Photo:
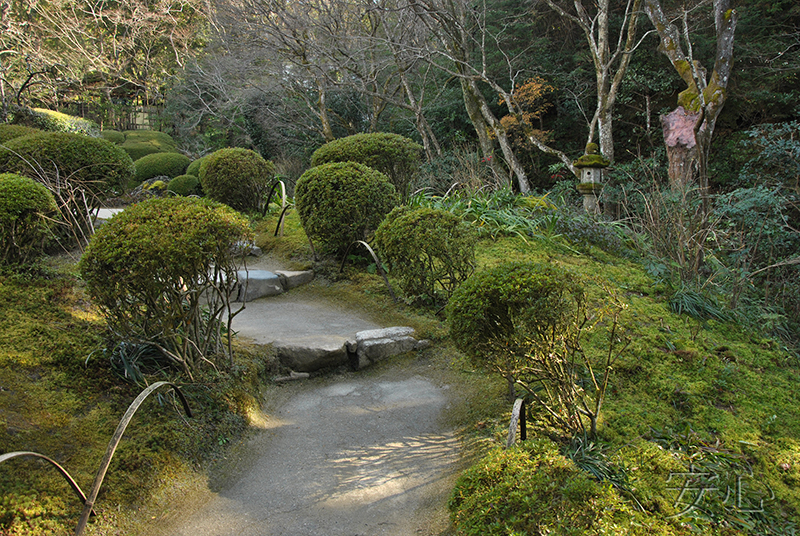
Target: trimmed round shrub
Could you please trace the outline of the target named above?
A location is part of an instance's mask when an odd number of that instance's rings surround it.
[[[0,148],[0,171],[13,172],[42,181],[42,174],[54,180],[57,168],[59,180],[65,180],[72,184],[79,185],[94,197],[101,198],[121,188],[133,175],[134,165],[130,158],[123,150],[106,140],[84,136],[79,134],[44,132],[13,139],[5,144],[6,149]],[[99,199],[88,199],[90,207],[99,206]]]
[[[669,524],[646,514],[635,511],[623,501],[619,494],[612,486],[595,481],[587,472],[578,468],[573,461],[560,454],[557,445],[548,440],[530,440],[509,449],[495,449],[459,477],[449,503],[451,518],[459,535],[478,536],[535,535],[545,534],[560,535],[608,534],[627,535],[674,534]]]
[[[177,152],[177,145],[173,138],[167,134],[162,132],[149,130],[135,130],[124,132],[125,136],[125,141],[121,146],[131,157],[135,161],[149,154],[164,152]]]
[[[262,199],[275,174],[275,168],[272,162],[266,160],[257,153],[251,150],[240,148],[225,148],[217,151],[205,157],[200,169],[199,177],[205,195],[212,199],[226,204],[237,210],[244,212],[258,211],[261,206]]]
[[[4,144],[8,141],[17,138],[38,133],[42,131],[35,128],[22,125],[8,124],[0,124],[0,144]]]
[[[139,159],[134,162],[135,170],[134,178],[138,183],[157,176],[165,176],[171,178],[184,174],[187,167],[190,163],[190,159],[186,156],[179,153],[173,153],[156,153],[145,156]]]
[[[29,177],[43,184],[53,195],[59,208],[59,217],[62,223],[56,230],[57,238],[67,245],[85,241],[90,237],[92,227],[89,212],[99,207],[104,199],[121,190],[133,174],[134,166],[130,158],[122,149],[107,141],[78,134],[43,132],[38,134],[13,139],[6,143],[4,148],[0,148],[0,172],[12,172]]]
[[[79,270],[90,296],[99,309],[116,340],[153,343],[166,350],[167,359],[188,371],[208,357],[222,350],[222,320],[224,314],[230,315],[229,296],[237,282],[236,243],[252,239],[248,221],[227,206],[207,200],[181,197],[153,198],[128,207],[97,230],[79,263]]]
[[[202,195],[199,179],[193,175],[186,174],[184,175],[180,175],[169,181],[167,190],[181,196]]]
[[[74,116],[51,110],[39,108],[30,109],[17,107],[13,112],[14,117],[13,122],[19,124],[50,132],[62,132],[83,134],[89,136],[95,137],[99,136],[100,128],[95,122],[84,118]]]
[[[331,141],[317,149],[313,154],[311,160],[311,165],[316,166],[328,163],[354,161],[368,166],[385,174],[401,196],[407,199],[412,179],[419,169],[423,148],[412,140],[397,134],[385,133],[370,133],[366,134],[358,134]]]
[[[343,254],[348,246],[358,240],[367,240],[389,212],[399,203],[394,187],[385,175],[367,166],[353,162],[324,164],[307,170],[298,180],[295,187],[295,202],[301,222],[307,236],[325,251],[339,255]]]
[[[208,155],[206,155],[195,160],[190,163],[185,172],[188,175],[193,175],[199,178],[200,168],[203,162]]]
[[[473,273],[475,261],[474,247],[476,236],[471,227],[458,217],[446,211],[432,208],[411,208],[405,206],[395,208],[380,225],[375,234],[376,245],[391,268],[391,273],[399,279],[401,287],[409,300],[425,299],[432,303],[446,301],[460,284]]]
[[[457,347],[467,355],[475,366],[490,369],[509,369],[509,360],[523,359],[533,344],[553,339],[574,326],[575,318],[585,310],[586,295],[583,286],[577,277],[561,268],[545,265],[515,262],[476,272],[455,291],[447,307],[447,313],[450,335]]]
[[[45,187],[29,178],[14,174],[0,174],[0,261],[4,264],[17,264],[25,262],[43,251],[45,241],[50,235],[52,217],[57,209],[53,196]]]
[[[117,145],[122,145],[125,141],[125,136],[122,132],[115,130],[103,130],[99,133],[100,137]]]

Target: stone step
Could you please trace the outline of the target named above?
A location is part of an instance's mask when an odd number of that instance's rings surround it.
[[[275,341],[273,346],[282,365],[296,372],[305,373],[349,364],[355,369],[361,369],[390,357],[412,351],[427,348],[431,343],[426,340],[418,340],[413,337],[414,329],[409,327],[391,327],[382,329],[368,330],[356,333],[355,339],[338,336],[315,335]]]
[[[314,271],[288,271],[278,270],[274,271],[264,270],[238,270],[239,283],[235,301],[242,302],[249,302],[259,298],[278,295],[288,290],[310,282],[314,277]]]

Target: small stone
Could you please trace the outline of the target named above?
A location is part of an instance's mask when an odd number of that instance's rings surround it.
[[[361,331],[356,334],[356,340],[359,342],[371,339],[391,339],[404,337],[413,334],[415,330],[410,327],[391,327],[387,328]]]
[[[312,372],[324,368],[340,366],[348,363],[348,355],[346,349],[347,338],[336,336],[310,336],[284,341],[274,341],[273,346],[282,365],[293,370],[304,372]]]

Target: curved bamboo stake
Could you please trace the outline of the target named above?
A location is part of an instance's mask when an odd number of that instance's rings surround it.
[[[517,430],[517,426],[519,423],[520,431],[520,437],[523,441],[527,439],[526,419],[525,410],[525,400],[522,398],[517,398],[513,406],[506,446],[506,450],[510,448],[516,443]]]
[[[376,264],[377,271],[383,278],[394,303],[398,301],[380,261],[374,251],[368,243],[359,239],[349,245],[344,254],[340,269],[340,273],[342,273],[349,253],[354,246],[360,244],[364,246],[370,253]]]
[[[33,457],[44,460],[53,466],[59,471],[76,494],[80,499],[83,504],[86,504],[86,497],[85,495],[79,486],[67,471],[59,464],[50,458],[39,453],[24,451],[17,451],[0,455],[0,463],[18,457]],[[90,509],[90,514],[94,516],[94,511]]]
[[[91,490],[89,496],[86,500],[83,512],[80,518],[76,529],[75,536],[80,536],[85,528],[96,499],[112,458],[119,443],[128,425],[132,419],[135,413],[147,397],[154,391],[163,386],[169,386],[173,388],[180,398],[187,416],[192,417],[192,413],[184,396],[176,385],[164,381],[160,381],[153,384],[141,392],[131,404],[121,420],[108,446],[100,467],[97,473]]]

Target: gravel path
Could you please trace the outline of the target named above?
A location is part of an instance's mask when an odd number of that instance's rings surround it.
[[[444,535],[448,525],[445,503],[452,486],[459,449],[453,433],[442,429],[441,415],[449,403],[447,386],[440,387],[418,374],[420,366],[405,368],[390,365],[375,373],[356,373],[278,387],[266,430],[256,435],[227,467],[228,481],[195,505],[195,512],[180,512],[180,519],[159,520],[161,534],[177,536],[273,536]]]

